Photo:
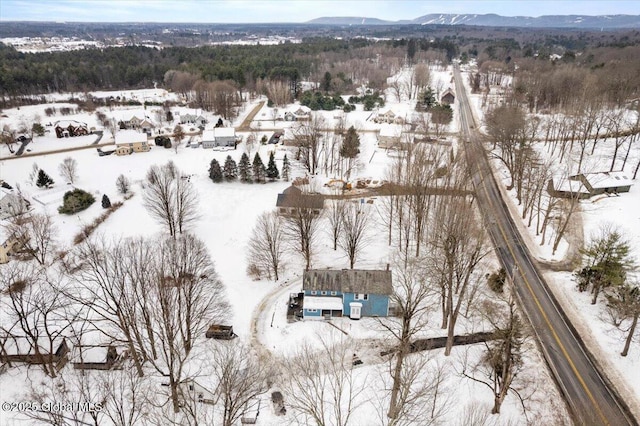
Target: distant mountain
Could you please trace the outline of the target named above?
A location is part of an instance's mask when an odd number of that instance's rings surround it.
[[[359,17],[320,17],[307,22],[307,23],[311,24],[334,25],[385,25],[394,24],[397,22],[391,21],[387,21],[375,18]]]
[[[493,14],[429,14],[410,20],[388,21],[375,18],[357,17],[322,17],[307,22],[311,24],[336,25],[421,25],[467,25],[509,27],[549,28],[606,29],[633,28],[640,28],[640,15],[601,15],[597,16],[577,15],[549,15],[537,17],[517,16],[512,17]]]

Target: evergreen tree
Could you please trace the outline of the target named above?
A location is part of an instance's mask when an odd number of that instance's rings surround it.
[[[38,173],[37,182],[36,180],[36,185],[41,188],[45,187],[47,188],[54,184],[53,180],[44,170],[40,169]]]
[[[237,179],[238,175],[238,167],[236,163],[229,154],[226,159],[224,164],[223,171],[224,178],[228,181],[232,181]]]
[[[266,173],[266,169],[260,157],[257,151],[254,157],[252,168],[254,182],[261,183],[265,183]]]
[[[269,156],[269,160],[268,165],[266,171],[266,176],[272,181],[279,179],[280,175],[278,169],[276,165],[274,156],[274,152],[272,151]]]
[[[345,158],[353,159],[359,154],[360,140],[359,136],[352,125],[347,131],[342,145],[340,149],[340,155]]]
[[[250,183],[253,181],[252,177],[252,173],[250,161],[247,153],[243,153],[239,162],[238,169],[238,175],[241,181],[245,183]]]
[[[285,155],[283,159],[282,172],[282,178],[286,181],[288,182],[290,178],[290,166],[289,161],[286,154]]]
[[[105,194],[104,193],[101,203],[102,203],[102,207],[106,209],[111,207],[111,203],[109,197]]]
[[[209,172],[209,176],[212,181],[218,183],[222,181],[223,177],[222,171],[219,162],[215,159],[213,159],[210,164]]]

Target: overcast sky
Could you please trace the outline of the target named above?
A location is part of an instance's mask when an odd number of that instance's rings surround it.
[[[585,0],[567,1],[545,0],[513,0],[491,1],[473,0],[459,1],[421,0],[273,0],[267,1],[253,0],[0,0],[0,20],[115,22],[197,22],[216,23],[301,22],[324,16],[352,16],[378,18],[388,20],[413,19],[426,14],[435,13],[470,14],[494,13],[505,16],[520,16],[563,15],[571,14],[586,15],[623,14],[640,15],[640,0]]]

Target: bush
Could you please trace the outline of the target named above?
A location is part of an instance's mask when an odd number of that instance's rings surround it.
[[[488,278],[488,282],[489,288],[493,291],[497,293],[502,293],[503,289],[506,279],[506,272],[503,267],[497,272],[492,273]]]
[[[63,201],[63,205],[58,208],[59,213],[64,214],[73,214],[86,209],[95,202],[95,198],[89,193],[83,190],[79,189],[74,189],[73,191],[69,191],[64,194]]]

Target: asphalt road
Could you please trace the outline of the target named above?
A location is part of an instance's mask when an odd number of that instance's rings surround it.
[[[460,118],[463,143],[479,205],[499,258],[508,275],[512,277],[519,303],[529,320],[547,363],[566,401],[574,422],[579,425],[605,425],[618,426],[638,424],[612,386],[603,376],[547,286],[525,245],[511,217],[494,178],[471,111],[459,70],[454,71],[458,99],[460,103]]]

